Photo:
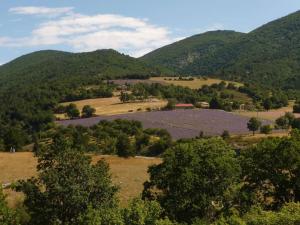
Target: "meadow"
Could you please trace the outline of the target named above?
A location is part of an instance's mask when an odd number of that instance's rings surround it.
[[[120,187],[119,197],[122,205],[126,205],[130,199],[138,196],[143,191],[143,184],[148,178],[147,170],[150,165],[161,163],[161,159],[157,158],[138,157],[125,159],[114,156],[110,156],[92,155],[93,164],[94,163],[101,159],[105,159],[105,161],[109,163],[113,182]],[[0,152],[0,184],[10,183],[18,181],[20,179],[26,179],[36,175],[36,169],[37,161],[31,152],[9,153]],[[23,200],[22,194],[14,192],[8,189],[5,191],[8,196],[9,205],[13,207]]]
[[[71,103],[76,104],[77,108],[81,111],[83,107],[83,106],[88,105],[96,109],[96,115],[112,115],[128,113],[128,112],[145,111],[149,108],[154,109],[158,109],[163,107],[166,106],[167,102],[166,100],[152,99],[147,100],[143,101],[130,102],[126,103],[122,103],[119,98],[120,97],[114,96],[116,97],[106,98],[101,98],[82,100],[78,101],[68,102],[62,103],[62,105],[67,105]],[[61,119],[63,119],[66,117],[63,115],[57,115],[55,116]]]
[[[153,77],[149,79],[151,80],[150,81],[160,82],[163,83],[176,85],[186,87],[188,87],[192,89],[198,89],[205,85],[207,85],[209,86],[213,84],[218,84],[224,80],[212,78],[204,78],[198,77],[200,78],[194,78],[194,80],[179,80],[178,77]],[[228,85],[228,83],[233,83],[238,87],[244,85],[242,84],[237,82],[225,81]]]

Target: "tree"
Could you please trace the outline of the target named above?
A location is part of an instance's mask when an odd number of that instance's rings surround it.
[[[262,134],[270,134],[272,131],[272,127],[269,125],[263,125],[265,126],[261,126],[260,131]]]
[[[8,127],[4,132],[4,141],[5,149],[8,151],[12,148],[16,150],[20,150],[22,147],[27,141],[27,136],[25,132],[18,126],[15,127],[11,126],[12,127]]]
[[[172,219],[188,222],[192,221],[195,217],[210,217],[220,210],[227,208],[228,204],[225,199],[225,193],[231,185],[234,185],[237,180],[240,173],[240,165],[235,157],[235,153],[221,138],[213,138],[209,139],[200,139],[184,143],[180,143],[166,151],[163,155],[163,160],[162,164],[149,167],[150,181],[145,183],[143,194],[144,199],[157,199],[165,210],[167,215]]]
[[[295,119],[295,117],[293,113],[288,112],[286,113],[285,114],[285,115],[280,117],[275,121],[277,126],[283,129],[288,129],[292,126],[293,122]]]
[[[242,160],[241,162],[244,180],[244,186],[243,188],[245,192],[250,194],[251,198],[248,199],[250,205],[258,203],[264,206],[268,209],[278,209],[285,203],[294,201],[296,202],[300,200],[300,172],[299,168],[300,162],[300,133],[295,131],[291,133],[291,137],[267,139],[245,151],[241,151]]]
[[[117,140],[116,147],[117,151],[117,155],[123,157],[127,157],[134,156],[135,154],[133,147],[131,144],[131,142],[129,136],[123,133],[122,133],[116,138],[118,138]]]
[[[256,206],[252,208],[245,215],[241,216],[235,214],[228,217],[223,217],[214,223],[214,225],[225,225],[229,224],[240,225],[245,225],[249,224],[254,225],[294,225],[299,224],[300,220],[300,204],[291,202],[285,205],[278,211],[268,211]]]
[[[87,118],[92,117],[96,111],[97,110],[89,105],[85,105],[82,109],[82,117]]]
[[[230,134],[228,130],[224,130],[221,136],[221,137],[225,140],[230,138]]]
[[[132,200],[130,204],[123,212],[125,225],[157,225],[157,222],[161,219],[163,212],[163,210],[157,201],[144,201],[140,199],[137,198]]]
[[[292,123],[292,128],[297,129],[299,129],[300,131],[300,118],[295,119]]]
[[[122,91],[120,96],[120,100],[122,103],[129,102],[130,98],[130,95],[127,93]]]
[[[2,187],[0,185],[0,224],[3,225],[19,225],[20,223],[20,218],[18,214],[13,210],[8,207],[7,204],[5,197],[4,193],[3,195]]]
[[[257,118],[254,117],[250,118],[250,119],[247,124],[248,129],[253,132],[253,136],[258,129],[259,131],[259,129],[261,126],[261,120],[260,122]]]
[[[272,102],[270,98],[268,98],[264,100],[263,105],[264,109],[268,111],[268,110],[272,109],[273,105],[272,107]]]
[[[296,103],[293,107],[293,112],[296,113],[300,113],[300,103]]]
[[[68,117],[72,119],[77,118],[81,115],[80,114],[79,110],[78,110],[76,105],[72,103],[70,104],[66,107],[66,113]]]
[[[171,110],[175,109],[176,101],[175,99],[168,99],[168,102],[165,108],[165,109],[170,110]]]
[[[43,224],[47,225],[58,224],[76,224],[83,213],[90,207],[94,209],[107,209],[116,207],[115,196],[117,189],[112,183],[109,173],[109,167],[104,161],[100,161],[94,165],[91,165],[91,158],[78,149],[71,149],[70,143],[65,140],[63,136],[59,135],[54,138],[52,145],[43,148],[38,154],[38,164],[37,168],[39,173],[37,178],[32,178],[26,181],[21,181],[17,188],[18,191],[22,191],[25,195],[24,205],[27,207],[31,219],[30,224]]]
[[[211,109],[222,109],[223,105],[222,101],[218,98],[217,97],[213,97],[210,102],[209,104]]]

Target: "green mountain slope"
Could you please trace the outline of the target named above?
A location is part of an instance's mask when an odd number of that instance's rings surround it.
[[[202,74],[204,70],[206,74],[209,71],[214,71],[214,68],[210,68],[207,64],[202,63],[210,56],[214,56],[218,50],[226,46],[230,43],[234,42],[243,36],[245,34],[232,31],[213,31],[193,36],[156,50],[142,57],[143,60],[155,65],[162,65],[177,73],[192,74]],[[194,69],[195,66],[199,67]]]
[[[287,16],[267,24],[247,34],[233,33],[234,37],[227,36],[229,31],[224,31],[212,32],[200,35],[178,42],[145,55],[142,59],[150,63],[155,64],[172,67],[175,72],[185,74],[191,74],[214,75],[223,78],[262,84],[267,86],[280,87],[286,89],[300,89],[300,11]],[[193,46],[189,44],[190,40],[197,39],[193,41],[206,45],[206,49],[211,49],[211,42],[202,41],[209,35],[211,40],[220,39],[222,44],[214,45],[213,50],[207,51],[203,51],[203,45],[200,50],[197,45]],[[193,60],[188,60],[189,55],[196,55]],[[183,67],[177,59],[185,62]]]

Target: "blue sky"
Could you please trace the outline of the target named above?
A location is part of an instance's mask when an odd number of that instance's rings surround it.
[[[121,52],[134,56],[140,56],[152,50],[189,36],[211,30],[224,29],[248,32],[268,22],[296,11],[300,9],[300,0],[294,0],[164,0],[42,0],[0,0],[0,65],[24,54],[37,50],[52,49],[76,52],[90,51],[105,48],[113,48]]]

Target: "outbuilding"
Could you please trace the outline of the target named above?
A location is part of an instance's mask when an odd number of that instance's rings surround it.
[[[194,107],[194,105],[192,104],[176,104],[175,107],[175,109],[193,109]]]

